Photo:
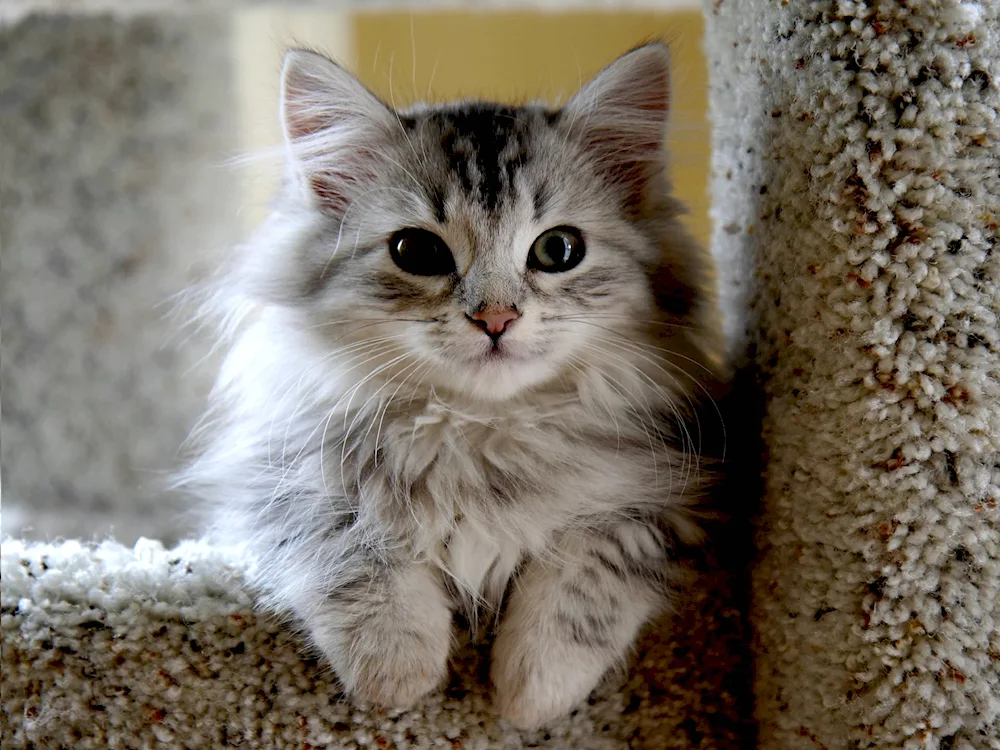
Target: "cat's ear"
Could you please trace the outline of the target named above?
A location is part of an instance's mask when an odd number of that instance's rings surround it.
[[[364,183],[377,175],[379,156],[393,127],[400,127],[392,111],[350,73],[320,54],[303,50],[292,50],[286,53],[281,75],[280,114],[285,141],[296,171],[324,208],[337,212],[345,211]]]
[[[666,44],[658,42],[645,45],[627,53],[602,70],[569,101],[560,114],[560,119],[593,155],[605,178],[624,189],[627,207],[634,208],[641,206],[648,187],[666,169],[666,137],[670,98],[670,54]]]

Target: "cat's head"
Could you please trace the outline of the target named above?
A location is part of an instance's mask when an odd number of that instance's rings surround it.
[[[700,260],[676,218],[680,210],[667,191],[665,141],[669,96],[667,47],[654,43],[631,51],[601,72],[560,109],[466,102],[396,111],[365,89],[352,75],[320,55],[303,51],[288,52],[283,70],[281,110],[289,163],[289,183],[265,231],[267,284],[300,310],[349,376],[392,381],[388,389],[419,383],[495,400],[576,376],[590,368],[650,358],[651,340],[672,345],[700,308]]]

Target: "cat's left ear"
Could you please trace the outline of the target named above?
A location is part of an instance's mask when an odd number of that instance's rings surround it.
[[[670,54],[666,43],[656,42],[635,49],[625,54],[600,72],[569,101],[560,114],[560,119],[594,156],[599,169],[610,182],[623,188],[627,208],[636,209],[642,205],[648,186],[666,169],[666,138],[670,96]]]

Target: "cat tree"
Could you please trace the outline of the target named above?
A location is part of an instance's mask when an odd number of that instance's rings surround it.
[[[752,683],[744,661],[740,574],[708,569],[689,607],[657,624],[643,640],[629,675],[612,678],[574,714],[537,734],[518,734],[493,720],[481,680],[482,653],[464,648],[449,685],[414,711],[389,717],[352,709],[340,700],[329,674],[302,653],[290,629],[254,614],[237,553],[190,542],[172,550],[146,540],[135,546],[2,544],[2,735],[5,747],[258,747],[645,748],[744,747],[752,743],[746,694],[753,684],[760,748],[1000,748],[1000,254],[995,251],[1000,212],[1000,6],[995,1],[913,0],[904,4],[717,0],[706,6],[714,130],[714,239],[731,351],[755,382],[747,400],[763,399],[764,486],[750,609],[757,674]]]

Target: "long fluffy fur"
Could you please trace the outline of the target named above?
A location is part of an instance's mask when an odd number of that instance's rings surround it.
[[[271,216],[220,284],[217,296],[235,338],[195,441],[200,451],[182,481],[214,503],[216,533],[248,545],[264,603],[300,620],[348,690],[360,700],[404,707],[435,686],[445,674],[453,609],[497,611],[510,592],[494,648],[493,676],[502,713],[528,727],[569,710],[628,649],[639,628],[666,602],[677,578],[670,550],[699,537],[686,509],[700,482],[688,407],[707,368],[711,315],[704,258],[678,222],[679,207],[669,195],[663,139],[668,96],[666,50],[651,44],[619,59],[558,113],[539,105],[516,108],[474,103],[393,112],[339,67],[312,53],[290,52],[283,76],[283,113],[288,149],[288,179]],[[385,238],[407,225],[434,229],[452,249],[458,272],[448,279],[409,276],[391,264]],[[578,226],[588,243],[584,263],[563,275],[530,273],[523,265],[533,238],[552,225]],[[504,339],[504,357],[490,357],[490,342],[465,316],[484,304],[515,305],[521,315]]]

